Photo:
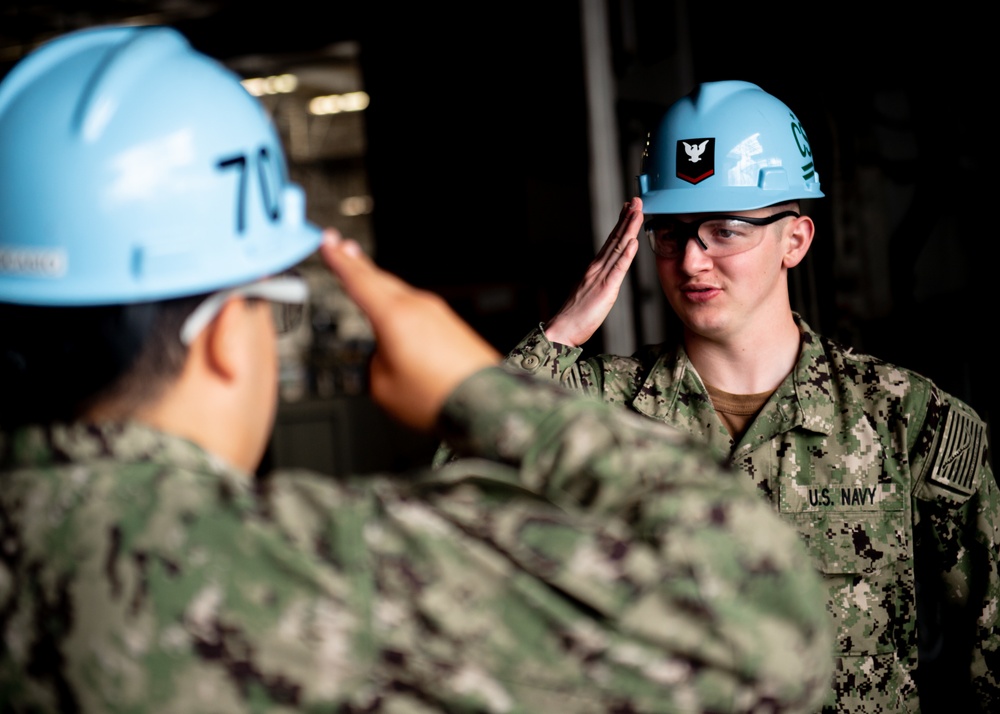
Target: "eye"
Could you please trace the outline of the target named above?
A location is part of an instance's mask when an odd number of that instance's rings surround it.
[[[659,230],[654,233],[654,240],[658,246],[668,246],[675,243],[674,235],[671,231]]]
[[[751,224],[736,220],[727,219],[707,222],[702,227],[702,234],[711,240],[723,242],[729,242],[741,240],[749,236],[754,228]]]

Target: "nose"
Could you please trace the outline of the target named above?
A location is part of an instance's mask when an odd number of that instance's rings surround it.
[[[712,258],[707,253],[701,246],[697,238],[693,235],[686,240],[679,263],[681,268],[686,274],[693,275],[704,271],[711,268],[713,264]]]

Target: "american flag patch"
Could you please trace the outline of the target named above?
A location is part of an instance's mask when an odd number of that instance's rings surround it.
[[[972,416],[949,408],[940,438],[930,479],[939,485],[966,495],[974,493],[974,480],[984,459],[984,452],[986,447],[985,424]]]

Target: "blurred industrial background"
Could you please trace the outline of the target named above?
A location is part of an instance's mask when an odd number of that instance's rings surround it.
[[[57,33],[108,22],[172,25],[200,49],[237,71],[270,110],[287,144],[292,177],[308,191],[310,219],[358,239],[380,264],[443,296],[502,352],[557,310],[614,224],[620,205],[632,193],[646,134],[669,104],[702,80],[745,79],[780,97],[796,112],[809,134],[826,198],[812,209],[819,231],[808,261],[793,271],[795,306],[814,327],[846,344],[924,373],[990,419],[995,380],[985,364],[995,299],[989,297],[987,169],[995,160],[985,11],[960,2],[921,11],[887,4],[719,3],[684,0],[583,0],[479,6],[444,3],[241,3],[234,0],[3,0],[0,4],[0,77],[28,50]],[[307,273],[315,286],[309,324],[282,347],[282,403],[267,466],[301,465],[337,472],[399,467],[429,459],[434,443],[396,428],[365,396],[365,365],[371,341],[367,326],[319,265]],[[586,350],[628,353],[640,344],[661,340],[671,327],[647,250],[642,252],[618,307]]]

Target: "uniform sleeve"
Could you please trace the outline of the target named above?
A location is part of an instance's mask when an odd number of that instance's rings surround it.
[[[832,668],[832,630],[820,581],[797,534],[742,482],[715,465],[703,448],[670,427],[597,400],[571,398],[555,384],[544,390],[526,374],[496,368],[476,374],[453,394],[446,406],[442,424],[459,454],[514,464],[522,486],[560,506],[601,523],[618,524],[627,530],[618,545],[623,557],[645,548],[648,556],[627,572],[638,576],[631,598],[604,604],[602,614],[618,632],[661,648],[663,675],[691,693],[691,711],[751,711],[766,704],[775,711],[816,711],[829,691]],[[574,583],[559,581],[559,587],[573,594]]]
[[[929,396],[923,425],[912,451],[912,469],[918,476],[916,491],[915,563],[918,588],[918,628],[920,635],[920,659],[917,682],[923,697],[943,696],[942,702],[965,712],[993,712],[1000,708],[1000,497],[989,459],[986,425],[969,406],[934,387]]]
[[[551,342],[545,335],[543,326],[540,324],[526,335],[506,356],[504,363],[507,367],[560,385],[568,389],[590,395],[600,397],[602,389],[602,371],[598,366],[579,359],[584,351],[579,347],[572,347]],[[432,464],[436,469],[457,458],[455,452],[447,442],[441,442],[432,460]]]
[[[580,360],[583,350],[579,347],[573,347],[551,342],[546,336],[540,323],[506,356],[505,365],[559,384],[566,388],[593,396],[601,397],[603,388],[602,371],[598,364]]]

